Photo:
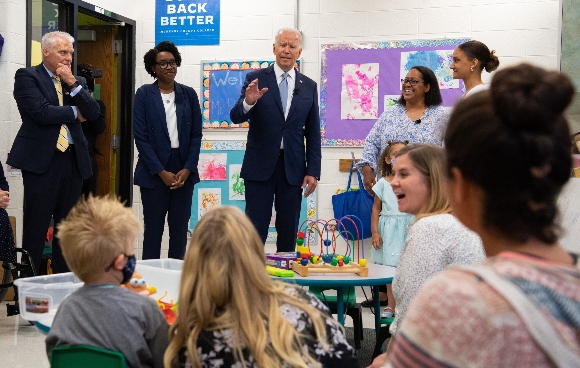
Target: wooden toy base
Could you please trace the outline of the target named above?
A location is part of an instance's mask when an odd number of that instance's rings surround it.
[[[352,273],[357,274],[362,277],[368,277],[368,267],[361,267],[358,263],[351,262],[347,265],[342,266],[342,267],[325,264],[310,264],[303,266],[297,262],[293,261],[291,263],[292,270],[298,274],[303,277],[307,277],[311,273]]]

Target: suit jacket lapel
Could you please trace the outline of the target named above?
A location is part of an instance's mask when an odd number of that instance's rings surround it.
[[[266,78],[268,85],[269,90],[273,93],[274,93],[274,98],[277,103],[278,106],[280,111],[283,115],[284,117],[284,113],[281,100],[280,93],[276,77],[273,66],[270,66],[270,67],[266,69]]]
[[[294,91],[302,89],[303,85],[302,79],[302,75],[296,70],[295,71],[295,80]],[[295,109],[297,104],[297,100],[299,96],[298,94],[294,94],[292,91],[293,95],[291,101],[290,109],[289,110],[288,117],[289,119]]]
[[[161,94],[157,82],[156,82],[151,85],[150,94],[154,104],[154,109],[158,115],[158,119],[155,119],[158,121],[166,135],[169,139],[169,134],[166,119],[165,111]]]
[[[54,83],[52,79],[47,72],[43,64],[41,63],[35,68],[46,89],[49,95],[44,95],[49,99],[51,104],[55,105],[59,105],[57,92]]]
[[[183,102],[185,95],[184,97],[183,91],[180,85],[176,82],[175,83],[175,100],[176,112],[177,126],[177,130],[179,133],[179,137],[183,136],[182,135],[181,132],[183,116]]]

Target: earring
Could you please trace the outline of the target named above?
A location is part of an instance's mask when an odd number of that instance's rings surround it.
[[[472,73],[474,70],[472,66],[470,70]]]

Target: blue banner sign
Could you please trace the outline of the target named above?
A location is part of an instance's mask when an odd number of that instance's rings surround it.
[[[218,45],[220,42],[220,0],[156,0],[155,43],[157,44],[162,41],[167,40],[179,45]]]

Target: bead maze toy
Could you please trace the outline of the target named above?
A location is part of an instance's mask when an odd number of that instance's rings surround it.
[[[320,220],[306,220],[300,225],[297,237],[297,260],[291,262],[292,270],[299,274],[300,276],[305,277],[312,273],[352,273],[357,274],[362,277],[368,277],[368,271],[367,262],[364,258],[364,240],[360,238],[362,235],[353,219],[358,220],[362,231],[362,224],[360,219],[354,215],[350,215],[338,219],[334,218],[328,221]],[[311,233],[319,234],[320,242],[320,251],[317,255],[310,250],[310,242],[308,239],[304,245],[306,236]],[[344,255],[337,254],[336,246],[337,242],[341,238],[345,240],[347,249]],[[354,232],[348,231],[342,222],[349,221],[354,225]],[[354,245],[355,239],[357,242],[357,258],[358,262],[354,262]],[[363,258],[361,258],[361,246],[362,250]],[[350,240],[353,244],[348,244]],[[304,228],[305,231],[299,231]]]

